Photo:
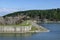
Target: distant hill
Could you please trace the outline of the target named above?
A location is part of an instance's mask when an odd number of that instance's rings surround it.
[[[24,15],[28,16],[33,19],[34,18],[38,19],[42,19],[46,18],[44,19],[55,20],[60,20],[60,8],[56,8],[58,9],[53,9],[41,10],[33,10],[21,11],[11,13],[3,16],[4,17],[8,16],[7,17],[13,16],[12,17],[20,15]]]

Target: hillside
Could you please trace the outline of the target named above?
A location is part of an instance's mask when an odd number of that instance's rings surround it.
[[[14,17],[20,15],[24,15],[28,16],[32,19],[43,19],[56,20],[56,21],[60,20],[60,8],[56,8],[58,9],[54,9],[42,10],[33,10],[21,11],[11,13],[3,16],[4,17],[8,16],[7,17],[13,16]]]

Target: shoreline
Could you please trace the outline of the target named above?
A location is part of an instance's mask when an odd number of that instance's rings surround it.
[[[11,28],[13,30],[9,30],[8,28],[8,31],[3,29],[2,31],[0,28],[0,33],[26,33],[30,32],[28,33],[37,32],[49,32],[51,31],[47,29],[41,26],[38,28],[42,28],[37,30],[31,31],[24,31],[26,30],[22,31],[18,30],[19,31],[14,30]],[[5,27],[6,27],[6,26],[5,25]],[[41,30],[42,29],[44,30]],[[4,30],[4,31],[3,32],[3,30]]]
[[[0,32],[1,33],[34,33],[45,32],[50,32],[50,30],[46,30],[48,31],[35,31],[23,32]]]
[[[60,23],[60,21],[42,21],[44,22],[40,21],[37,21],[37,23]]]

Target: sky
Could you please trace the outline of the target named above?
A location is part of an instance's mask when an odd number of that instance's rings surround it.
[[[40,9],[40,10],[43,9],[49,9],[56,8],[60,8],[60,0],[0,0],[0,16],[7,15],[5,14],[11,13],[17,11],[29,10]]]

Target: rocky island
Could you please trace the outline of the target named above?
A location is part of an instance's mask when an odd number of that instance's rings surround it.
[[[49,32],[50,30],[49,31],[46,27],[45,29],[43,26],[40,25],[39,27],[38,22],[40,23],[41,22],[45,23],[44,22],[46,23],[49,22],[49,23],[52,22],[58,22],[60,19],[59,20],[60,16],[59,18],[59,12],[57,16],[56,17],[57,12],[55,12],[59,10],[58,9],[59,9],[60,10],[59,8],[57,9],[52,9],[48,10],[35,10],[21,11],[15,12],[5,15],[1,17],[0,18],[0,33],[20,33],[33,32]],[[53,14],[52,15],[52,10],[54,10]],[[46,12],[47,12],[47,13],[46,14]],[[49,12],[50,12],[50,13],[49,14]]]
[[[38,25],[35,20],[31,20],[25,16],[19,16],[15,17],[4,17],[6,18],[0,17],[0,33],[21,33],[34,32],[49,32],[49,30],[43,27]]]

